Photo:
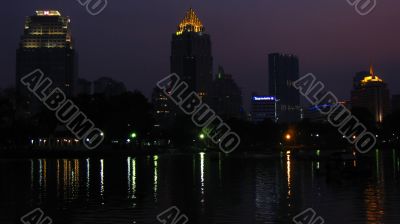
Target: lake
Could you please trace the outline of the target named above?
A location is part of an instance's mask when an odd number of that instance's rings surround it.
[[[116,224],[149,223],[160,223],[156,218],[158,214],[174,205],[189,219],[189,223],[227,223],[231,224],[268,223],[293,223],[292,218],[307,208],[311,208],[328,223],[400,223],[400,153],[396,149],[387,150],[375,150],[366,157],[351,161],[330,161],[315,150],[317,157],[313,159],[300,157],[288,151],[269,155],[242,154],[225,156],[221,153],[183,153],[130,157],[119,156],[104,158],[97,157],[73,159],[38,158],[32,159],[0,159],[0,210],[0,223],[22,223],[18,220],[28,212],[38,207],[57,224],[108,223]]]

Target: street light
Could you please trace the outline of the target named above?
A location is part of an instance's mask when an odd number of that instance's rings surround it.
[[[131,133],[130,137],[133,139],[137,138],[137,134],[134,132],[132,133]]]
[[[199,137],[201,140],[205,139],[205,135],[204,134],[200,134]]]
[[[288,141],[290,141],[292,137],[291,136],[290,134],[286,134],[285,139]]]

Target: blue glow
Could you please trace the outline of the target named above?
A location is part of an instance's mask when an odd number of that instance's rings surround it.
[[[273,96],[253,96],[253,100],[256,101],[274,101],[277,99]]]

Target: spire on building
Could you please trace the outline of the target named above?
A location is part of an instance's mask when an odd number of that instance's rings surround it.
[[[195,12],[191,7],[186,13],[186,14],[184,18],[180,23],[178,26],[178,29],[176,33],[178,35],[180,35],[185,32],[194,32],[198,33],[199,32],[203,32],[204,30],[203,24],[197,16]]]
[[[372,63],[370,66],[370,74],[372,77],[373,79],[375,76],[374,69]]]

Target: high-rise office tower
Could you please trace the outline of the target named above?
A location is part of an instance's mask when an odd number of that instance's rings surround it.
[[[392,111],[396,111],[400,110],[400,94],[396,94],[398,95],[393,95],[392,98]]]
[[[301,111],[300,104],[300,95],[298,90],[293,87],[293,82],[299,79],[299,61],[297,57],[293,55],[283,54],[278,53],[274,53],[269,55],[269,96],[275,96],[277,101],[277,118],[278,122],[295,122],[300,120]]]
[[[365,76],[353,90],[352,89],[351,95],[352,107],[355,108],[359,107],[368,109],[374,117],[375,121],[379,123],[383,121],[383,119],[390,111],[390,93],[386,83],[379,77],[375,74],[372,66],[371,65],[369,74]]]
[[[240,118],[244,117],[244,113],[242,103],[242,94],[241,90],[237,84],[230,74],[226,74],[222,66],[219,66],[217,75],[215,79],[212,84],[212,90],[210,96],[211,100],[211,105],[215,112],[224,119],[235,118]]]
[[[202,23],[197,16],[193,9],[190,8],[187,12],[184,18],[180,23],[177,30],[172,36],[170,65],[171,67],[171,73],[175,73],[179,75],[183,81],[186,81],[189,85],[191,90],[196,91],[201,97],[206,98],[209,93],[212,80],[213,57],[212,56],[210,35],[206,34]]]
[[[18,98],[18,103],[21,109],[25,111],[35,112],[35,99],[26,89],[20,82],[20,78],[38,69],[39,69],[48,77],[53,81],[53,86],[61,88],[67,96],[72,95],[77,72],[77,67],[75,51],[73,48],[72,38],[70,28],[70,18],[61,15],[60,11],[50,10],[39,10],[33,15],[26,18],[23,36],[22,34],[17,52],[16,65],[16,83]]]

